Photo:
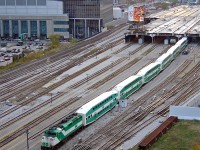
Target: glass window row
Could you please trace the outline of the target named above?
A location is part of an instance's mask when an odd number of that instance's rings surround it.
[[[2,20],[2,25],[0,25],[1,26],[3,27],[3,31],[0,32],[2,32],[4,37],[8,37],[10,32],[14,38],[17,38],[18,37],[20,33],[19,34],[19,29],[21,29],[21,33],[28,33],[28,21],[26,20],[21,20],[21,26],[19,25],[19,21],[17,20],[13,20],[10,22],[9,20]],[[31,36],[37,36],[38,29],[40,31],[40,35],[46,35],[47,33],[47,26],[46,21],[39,21],[39,28],[36,20],[31,20],[30,23],[30,32]],[[11,27],[11,31],[10,30],[10,25]],[[10,24],[11,23],[11,26]]]
[[[68,32],[68,29],[66,28],[54,28],[54,32]]]
[[[70,23],[67,21],[54,21],[54,25],[68,25]]]
[[[100,103],[93,108],[93,110],[94,110],[100,107],[104,104],[111,100],[113,97],[114,96],[110,96],[110,97]]]
[[[37,6],[35,5],[40,6],[46,6],[46,0],[0,0],[0,6],[6,6],[4,5],[9,6],[16,6],[14,5],[21,6],[27,6],[25,5],[32,6]]]

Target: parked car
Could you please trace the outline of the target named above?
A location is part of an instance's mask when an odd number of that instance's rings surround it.
[[[36,45],[36,49],[43,49],[43,47],[38,45],[37,47]]]
[[[6,56],[5,54],[4,59],[6,61],[10,60],[10,58],[7,54]]]
[[[40,42],[40,39],[36,39],[33,41],[37,42]]]
[[[183,56],[184,55],[186,55],[190,52],[186,50],[182,51]]]

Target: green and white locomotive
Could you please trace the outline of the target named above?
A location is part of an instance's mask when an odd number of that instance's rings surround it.
[[[54,126],[50,128],[44,132],[44,136],[42,138],[42,148],[52,148],[59,143],[65,139],[70,135],[76,131],[81,127],[83,126],[82,121],[82,116],[78,114],[75,114],[71,115],[62,120],[59,124]]]

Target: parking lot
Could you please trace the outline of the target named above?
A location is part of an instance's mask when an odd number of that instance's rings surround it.
[[[40,40],[38,39],[34,41],[30,41],[20,43],[19,41],[0,41],[2,42],[1,45],[6,45],[6,47],[1,47],[0,50],[0,66],[5,66],[13,62],[13,57],[16,56],[19,58],[24,57],[24,53],[28,54],[29,53],[36,52],[47,49],[49,46],[48,41]],[[23,43],[23,45],[21,44]]]

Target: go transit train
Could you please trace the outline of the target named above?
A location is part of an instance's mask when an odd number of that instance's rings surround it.
[[[62,141],[68,138],[71,134],[75,132],[82,127],[86,126],[95,121],[106,113],[114,107],[118,103],[120,99],[125,99],[138,90],[141,86],[150,81],[155,77],[171,63],[177,56],[187,45],[188,41],[186,37],[184,37],[180,40],[165,53],[158,58],[155,62],[148,65],[142,69],[135,75],[131,76],[125,80],[118,84],[110,91],[104,93],[95,98],[78,109],[74,114],[67,117],[60,122],[56,125],[46,130],[42,138],[42,143],[40,147],[50,149],[54,147]]]

